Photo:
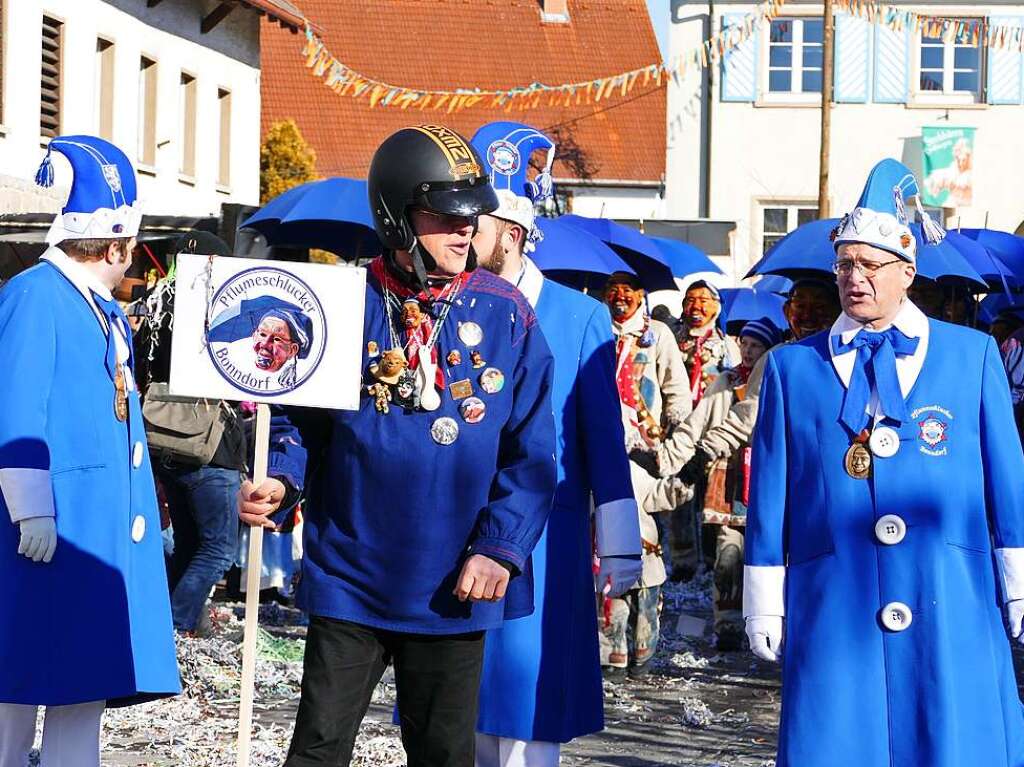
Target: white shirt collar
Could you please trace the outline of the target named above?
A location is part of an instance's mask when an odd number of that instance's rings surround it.
[[[896,356],[896,366],[902,394],[906,397],[915,384],[925,361],[928,346],[930,329],[928,318],[910,300],[906,298],[891,325],[874,330],[868,330],[860,323],[843,313],[837,318],[829,333],[830,340],[829,347],[832,363],[844,387],[848,387],[852,374],[856,357],[856,350],[851,350],[837,355],[832,347],[831,338],[838,335],[844,344],[848,343],[860,332],[880,332],[894,326],[908,337],[919,339],[917,348],[912,355]]]
[[[112,300],[111,291],[93,274],[86,268],[66,254],[56,246],[51,246],[39,257],[49,262],[66,276],[79,291],[92,303],[91,292],[94,292],[104,300]]]
[[[536,265],[531,259],[524,255],[523,260],[524,264],[522,276],[517,286],[520,291],[526,298],[532,307],[536,308],[545,279],[542,273]]]

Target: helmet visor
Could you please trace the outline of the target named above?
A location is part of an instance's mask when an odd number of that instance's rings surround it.
[[[445,188],[434,185],[427,191],[421,193],[415,202],[418,206],[434,212],[452,215],[471,217],[492,212],[498,208],[499,203],[495,191],[489,183],[484,182],[473,186],[462,185]]]

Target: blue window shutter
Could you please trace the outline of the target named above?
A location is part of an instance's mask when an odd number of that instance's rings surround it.
[[[989,104],[1021,104],[1024,99],[1024,56],[1020,51],[1011,49],[1005,50],[990,46],[987,50],[988,61],[987,100]],[[993,17],[988,20],[992,26],[1004,26],[1017,27],[1024,26],[1024,17]]]
[[[834,67],[834,98],[837,103],[865,103],[868,99],[868,91],[871,42],[870,25],[866,20],[844,13],[836,13],[835,18],[835,31],[836,37]]]
[[[907,103],[910,84],[910,70],[911,32],[910,28],[899,31],[894,30],[884,24],[879,23],[874,25],[874,67],[873,100],[879,103]]]
[[[721,71],[721,100],[727,102],[751,102],[757,99],[760,28],[755,28],[754,33],[739,45],[726,52],[722,60]],[[746,14],[724,14],[722,18],[722,30],[727,34],[729,29],[742,27]]]

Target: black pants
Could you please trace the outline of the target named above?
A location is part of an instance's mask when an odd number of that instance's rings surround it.
[[[398,633],[312,615],[308,629],[300,700],[293,737],[285,767],[346,767],[350,764],[355,738],[375,688],[388,664],[393,661],[403,742],[410,767],[472,767],[484,641],[484,632],[442,636]]]

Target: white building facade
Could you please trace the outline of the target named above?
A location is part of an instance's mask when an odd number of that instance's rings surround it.
[[[222,4],[185,0],[0,0],[3,75],[0,108],[0,213],[52,213],[59,209],[71,177],[66,161],[54,153],[56,185],[51,191],[34,188],[31,183],[52,135],[84,133],[100,135],[122,148],[136,166],[143,211],[150,215],[189,217],[217,216],[223,203],[259,204],[260,91],[259,15],[250,3]]]
[[[1024,169],[1024,57],[1019,50],[989,48],[972,33],[988,24],[1007,28],[1012,40],[1024,25],[1024,4],[935,2],[898,7],[926,17],[963,20],[962,35],[935,35],[926,24],[900,30],[847,13],[836,14],[829,199],[832,217],[853,208],[870,167],[880,159],[891,156],[906,163],[921,178],[923,128],[975,128],[970,170],[973,189],[971,204],[937,209],[947,226],[982,227],[1015,231],[1024,221],[1024,195],[1020,190]],[[821,3],[788,1],[777,19],[762,24],[746,42],[727,52],[721,65],[694,71],[669,85],[666,218],[706,217],[736,221],[729,258],[720,264],[737,279],[779,238],[803,222],[817,218],[823,25]],[[758,7],[752,3],[671,1],[670,58],[697,47],[710,34],[739,24]]]

